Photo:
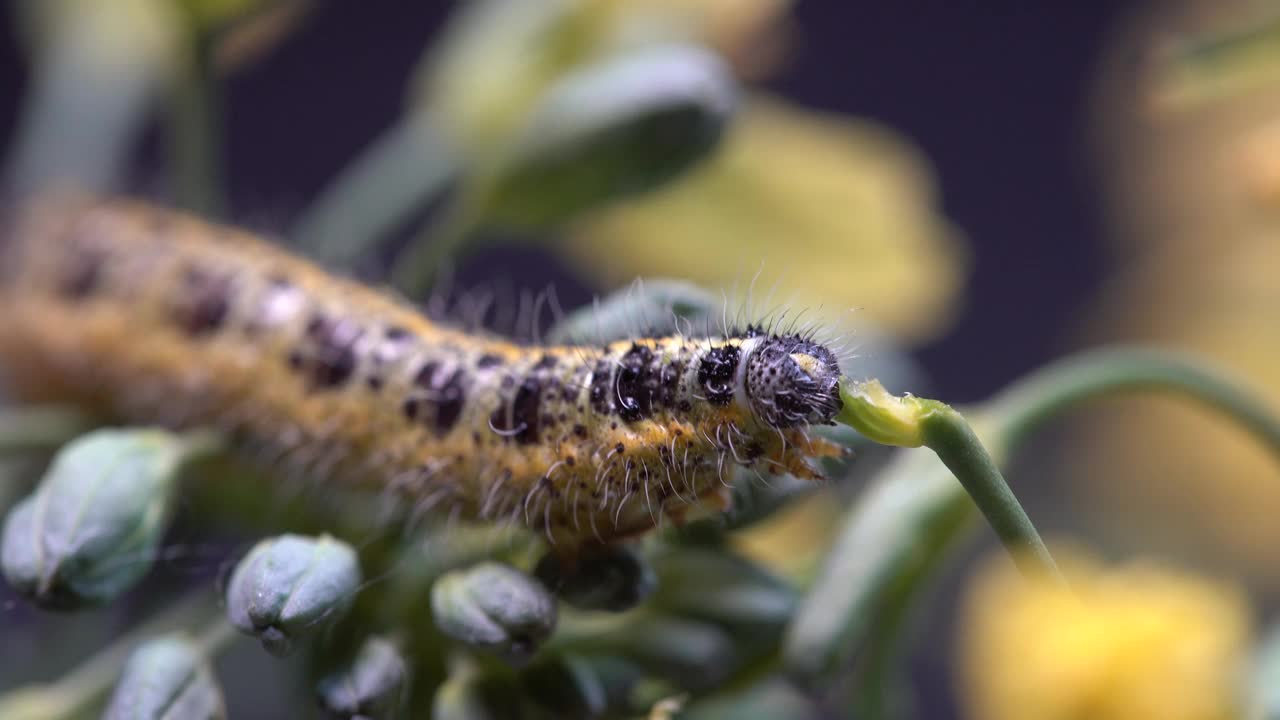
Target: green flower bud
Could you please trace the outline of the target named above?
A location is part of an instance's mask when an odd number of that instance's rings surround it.
[[[470,646],[495,654],[514,664],[523,663],[534,654],[541,643],[551,635],[557,620],[556,601],[545,588],[533,579],[509,566],[488,562],[467,569],[447,573],[434,584],[431,595],[432,610],[436,624],[443,633]]]
[[[227,588],[227,615],[232,624],[246,634],[257,636],[268,651],[277,656],[284,656],[292,651],[295,639],[340,616],[347,611],[361,582],[361,575],[355,551],[347,544],[326,535],[315,538],[293,535],[265,539],[256,545],[234,570]]]
[[[167,720],[174,717],[189,720],[209,720],[225,718],[226,714],[222,695],[203,655],[195,643],[181,634],[173,634],[148,641],[137,648],[130,657],[104,715],[104,720]]]
[[[536,566],[534,574],[545,585],[571,606],[585,610],[624,611],[636,606],[656,589],[657,580],[652,568],[634,549],[623,546],[607,546],[581,556],[572,570],[567,572],[558,555],[553,552],[547,553]]]
[[[101,430],[80,437],[60,451],[36,491],[12,509],[5,522],[0,561],[7,582],[42,608],[67,609],[106,602],[132,587],[151,568],[169,516],[175,475],[189,446],[180,437],[156,430]]]
[[[362,718],[368,720],[389,720],[398,716],[403,707],[408,673],[405,661],[393,643],[383,638],[375,637],[366,641],[352,663],[346,668],[321,680],[318,691],[321,706],[330,715],[343,718]]]
[[[520,226],[542,226],[565,222],[586,210],[657,188],[692,167],[716,147],[736,106],[736,87],[727,69],[713,53],[690,46],[661,46],[623,54],[566,75],[549,88],[508,153],[502,157],[487,199],[487,215],[492,221]]]

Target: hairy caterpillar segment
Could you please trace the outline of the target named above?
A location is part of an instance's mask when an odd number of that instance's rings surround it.
[[[544,531],[551,541],[568,548],[593,540],[602,542],[650,529],[665,515],[679,519],[694,509],[722,509],[731,465],[816,479],[810,458],[839,454],[840,448],[805,434],[806,425],[830,422],[838,408],[838,364],[829,350],[800,337],[766,335],[755,329],[725,338],[645,338],[599,347],[525,347],[440,327],[391,296],[333,276],[252,236],[139,204],[79,200],[46,205],[19,227],[0,263],[0,369],[15,391],[35,399],[77,400],[136,423],[219,426],[249,446],[269,448],[291,473],[363,482],[404,493],[423,507],[443,505],[472,518],[516,521]]]

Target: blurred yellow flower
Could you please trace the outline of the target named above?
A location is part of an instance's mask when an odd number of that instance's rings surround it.
[[[1116,270],[1094,316],[1094,339],[1148,342],[1193,351],[1235,371],[1265,394],[1280,413],[1280,240],[1280,75],[1254,73],[1253,64],[1275,65],[1273,16],[1256,17],[1261,35],[1240,31],[1250,16],[1231,11],[1232,4],[1187,3],[1181,15],[1164,6],[1138,23],[1116,51],[1107,83],[1105,154],[1114,239],[1121,245]],[[1206,413],[1188,412],[1160,400],[1123,400],[1088,414],[1066,465],[1085,497],[1087,511],[1109,513],[1114,534],[1250,573],[1251,579],[1280,587],[1273,551],[1280,539],[1280,466],[1249,437]],[[1165,54],[1136,79],[1126,59],[1160,44],[1175,30],[1200,50]],[[1258,51],[1227,47],[1218,33],[1228,27],[1235,42],[1264,42]],[[1190,57],[1200,63],[1194,74],[1184,67]],[[1205,46],[1215,53],[1207,64]],[[1205,23],[1214,29],[1205,40]]]
[[[936,211],[932,176],[918,153],[897,135],[869,122],[805,111],[774,100],[756,98],[748,103],[717,156],[685,178],[659,192],[590,216],[562,245],[581,270],[605,283],[621,284],[637,276],[677,276],[710,286],[745,288],[759,270],[756,293],[766,293],[780,279],[773,301],[810,309],[810,316],[848,322],[851,308],[863,319],[892,331],[899,339],[922,340],[942,330],[951,318],[965,277],[966,256],[954,230]]]
[[[1239,589],[1162,568],[1138,563],[1108,568],[1079,551],[1054,551],[1072,587],[1068,590],[1054,582],[1025,580],[1004,557],[992,560],[973,579],[962,607],[958,667],[961,694],[971,720],[1226,720],[1240,717],[1242,673],[1251,631],[1250,608]]]

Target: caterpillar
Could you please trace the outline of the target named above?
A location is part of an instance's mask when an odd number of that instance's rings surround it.
[[[402,493],[420,505],[446,507],[467,519],[523,523],[563,549],[613,541],[648,531],[665,516],[677,522],[727,507],[727,474],[733,466],[818,480],[817,458],[842,454],[841,447],[810,434],[809,426],[831,423],[840,406],[838,361],[830,349],[798,334],[771,334],[756,326],[717,337],[645,337],[601,345],[526,346],[437,324],[393,294],[344,279],[251,234],[134,201],[77,197],[44,202],[15,222],[0,256],[0,381],[24,400],[74,402],[128,422],[176,427],[215,426],[238,444],[272,448],[279,463],[308,475]]]

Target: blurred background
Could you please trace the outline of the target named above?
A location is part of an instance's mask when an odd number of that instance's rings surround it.
[[[509,201],[466,230],[479,244],[458,261],[449,293],[486,284],[502,305],[552,286],[564,308],[577,307],[638,277],[684,277],[714,289],[778,284],[777,302],[812,307],[823,321],[852,324],[865,339],[865,366],[892,386],[958,404],[980,402],[1024,374],[1074,350],[1113,341],[1156,343],[1207,354],[1277,395],[1280,291],[1280,7],[1254,2],[917,3],[707,0],[658,4],[696,7],[684,32],[715,52],[741,89],[722,141],[668,184],[553,217]],[[218,79],[217,171],[223,189],[202,209],[238,224],[332,251],[334,197],[380,153],[409,159],[403,187],[437,182],[413,165],[414,152],[455,154],[484,167],[483,149],[510,131],[495,106],[519,115],[521,91],[493,100],[530,57],[523,38],[494,14],[459,30],[455,3],[279,2],[264,10],[247,1],[191,3],[193,16],[218,28],[210,53]],[[1039,525],[1087,539],[1108,556],[1146,554],[1247,584],[1258,608],[1269,608],[1280,581],[1272,550],[1280,539],[1280,487],[1269,456],[1241,436],[1171,402],[1123,400],[1103,403],[1041,434],[1010,475]],[[121,2],[88,41],[64,27],[91,2],[12,2],[11,22],[0,26],[0,137],[6,138],[7,192],[21,196],[88,158],[100,158],[89,185],[196,207],[170,160],[183,152],[170,124],[190,103],[155,99],[178,52],[168,29],[153,27],[141,0]],[[342,229],[383,238],[350,263],[341,247],[330,254],[362,276],[380,282],[417,237],[454,238],[429,218],[466,216],[467,181],[453,177],[449,191],[402,198],[392,221]],[[949,570],[912,661],[921,718],[963,717],[954,698],[954,616],[972,561],[988,544]],[[31,114],[41,97],[64,122],[126,139],[121,157],[86,141],[71,160],[21,150],[38,132]],[[73,59],[79,42],[87,58],[110,57],[120,42],[120,75],[85,76]],[[58,93],[76,75],[108,98],[82,107]],[[421,120],[453,144],[448,152],[404,134]],[[27,679],[12,656],[0,655],[0,687]],[[493,36],[489,46],[469,40],[465,31]],[[136,110],[112,106],[130,96]]]

